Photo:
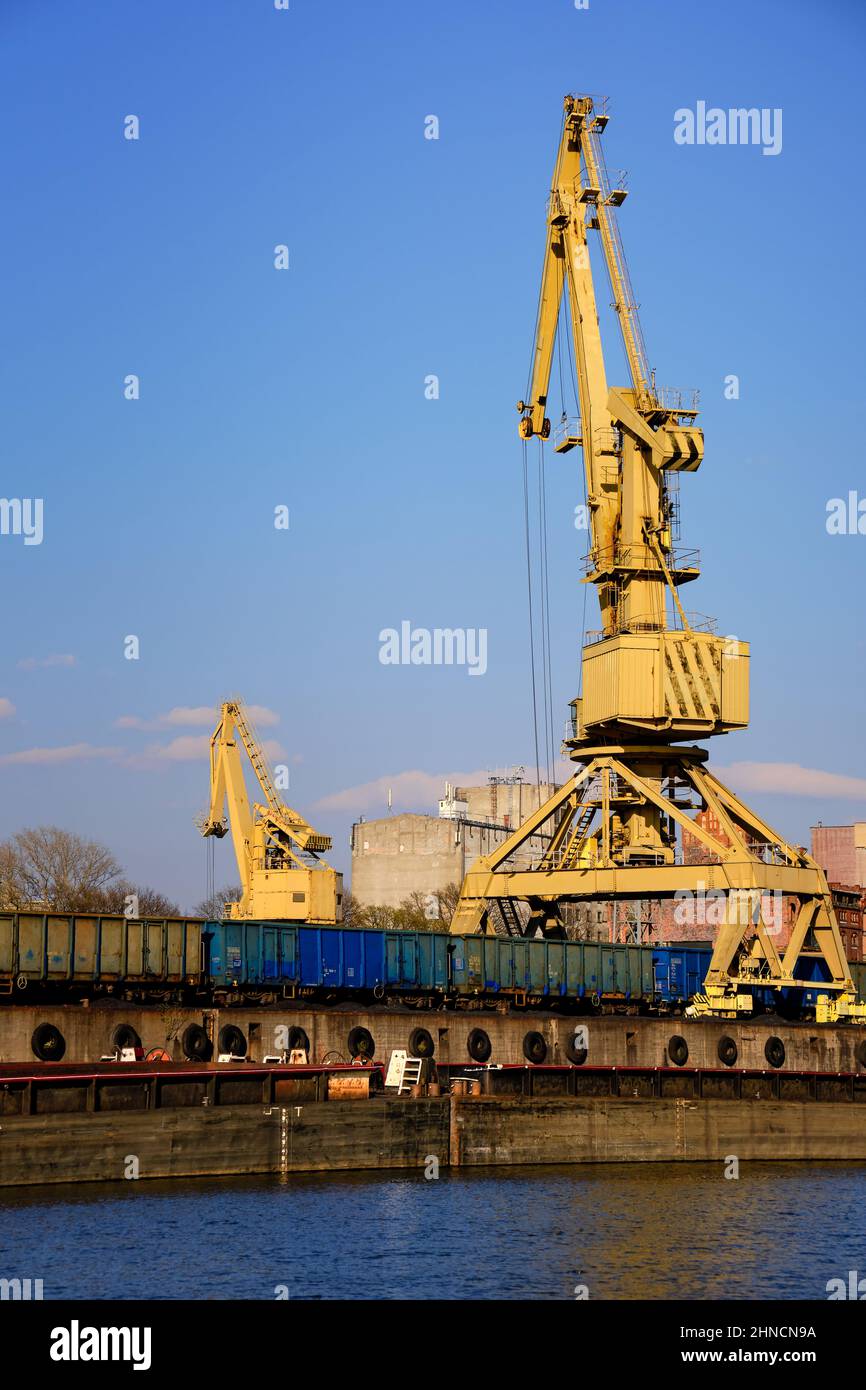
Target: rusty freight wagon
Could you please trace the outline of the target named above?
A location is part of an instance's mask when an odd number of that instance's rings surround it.
[[[88,996],[98,993],[115,993],[128,998],[182,999],[188,990],[200,984],[202,968],[202,921],[195,919],[136,920],[118,916],[45,914],[34,912],[0,913],[0,994],[13,999]]]

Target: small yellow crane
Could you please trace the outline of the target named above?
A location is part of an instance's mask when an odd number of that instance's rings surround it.
[[[331,838],[315,831],[306,821],[279,798],[263,750],[254,735],[240,701],[224,702],[210,746],[210,806],[198,825],[203,836],[222,838],[231,830],[242,890],[240,901],[226,905],[231,919],[295,921],[332,926],[342,920],[343,876],[318,857],[331,848]],[[241,746],[245,750],[265,800],[250,806],[241,759]]]

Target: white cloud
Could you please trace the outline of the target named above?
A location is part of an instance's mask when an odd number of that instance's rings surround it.
[[[833,799],[866,800],[866,779],[802,766],[795,763],[768,763],[743,761],[715,769],[722,781],[728,783],[736,790],[808,797],[815,799]]]
[[[71,667],[76,665],[76,657],[72,654],[61,654],[50,654],[44,658],[30,657],[21,659],[17,663],[17,668],[24,670],[31,670],[39,668],[62,667]]]
[[[418,770],[408,770],[383,776],[371,781],[328,794],[316,803],[316,811],[338,811],[354,813],[384,812],[390,787],[393,809],[428,814],[434,813],[439,799],[443,796],[446,781],[455,786],[484,786],[489,779],[490,771],[428,773]],[[713,769],[723,781],[739,792],[754,792],[823,799],[866,800],[866,778],[808,768],[792,763],[743,762]],[[560,786],[577,770],[572,763],[557,761],[554,773]],[[527,767],[524,771],[525,781],[536,782],[536,769]],[[542,768],[543,781],[547,775]]]
[[[83,742],[75,744],[57,747],[36,747],[7,754],[0,756],[0,763],[7,765],[19,764],[48,765],[84,760],[115,758],[121,750],[111,747],[100,747]]]
[[[212,730],[215,726],[218,718],[218,706],[199,706],[197,707],[174,707],[168,712],[149,719],[133,715],[124,715],[115,720],[115,727],[148,731],[177,727],[206,727]],[[258,727],[270,727],[279,723],[279,715],[264,706],[253,705],[245,708],[252,723]]]
[[[272,727],[280,722],[280,717],[278,714],[266,707],[257,705],[251,705],[246,707],[246,712],[253,724],[258,727]]]
[[[387,805],[388,790],[392,790],[392,808],[430,813],[436,809],[439,799],[443,798],[446,780],[453,785],[468,786],[486,785],[490,775],[489,771],[430,773],[413,770],[384,776],[372,781],[326,795],[316,803],[316,810],[332,811],[364,812],[381,809]]]
[[[0,697],[0,718],[12,718],[16,713],[16,708],[12,702],[6,697]]]
[[[203,760],[207,758],[210,740],[208,735],[181,735],[162,745],[154,744],[145,749],[141,756],[154,761],[178,761]]]
[[[124,759],[125,764],[133,769],[148,770],[167,763],[188,762],[199,762],[206,766],[209,757],[210,741],[210,734],[179,735],[164,745],[156,743],[150,745],[141,752],[130,756]],[[267,759],[275,759],[283,755],[283,747],[275,740],[265,740],[261,745]]]

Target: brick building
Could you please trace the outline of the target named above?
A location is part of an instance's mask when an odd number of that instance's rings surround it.
[[[864,957],[864,906],[866,906],[866,896],[859,886],[837,884],[831,882],[830,886],[834,909],[847,958],[852,961],[861,961]]]
[[[812,855],[823,868],[829,881],[836,884],[858,886],[866,889],[866,822],[856,822],[850,825],[834,826],[815,825],[811,830]]]

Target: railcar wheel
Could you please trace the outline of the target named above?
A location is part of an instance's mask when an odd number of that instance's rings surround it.
[[[431,1033],[425,1028],[419,1027],[412,1030],[408,1042],[408,1050],[410,1056],[422,1058],[430,1058],[434,1055],[435,1045]]]
[[[37,1026],[31,1038],[31,1047],[34,1054],[40,1061],[60,1061],[65,1054],[66,1043],[62,1033],[52,1024],[45,1023]]]
[[[670,1038],[668,1046],[668,1054],[671,1061],[677,1066],[684,1066],[688,1059],[689,1053],[688,1045],[685,1039],[680,1035],[675,1035]]]
[[[373,1036],[365,1027],[355,1027],[350,1031],[347,1041],[347,1047],[352,1058],[359,1057],[372,1059],[375,1053],[375,1042]]]
[[[112,1035],[112,1046],[116,1049],[121,1050],[141,1047],[141,1037],[131,1025],[121,1024],[114,1029]]]
[[[528,1061],[536,1065],[543,1064],[547,1056],[547,1044],[543,1035],[537,1031],[530,1031],[523,1038],[523,1052]]]
[[[483,1063],[488,1061],[492,1052],[492,1046],[488,1035],[485,1030],[477,1028],[470,1031],[467,1041],[467,1050],[471,1058],[477,1062]]]
[[[193,1023],[188,1025],[184,1031],[181,1041],[182,1050],[186,1058],[193,1061],[208,1061],[212,1054],[212,1045],[206,1031],[202,1025]]]
[[[719,1041],[717,1045],[717,1054],[719,1059],[727,1066],[733,1066],[736,1062],[738,1058],[738,1048],[735,1040],[728,1035],[724,1035]]]
[[[308,1035],[304,1029],[298,1026],[293,1026],[289,1029],[288,1038],[288,1046],[290,1051],[295,1050],[304,1050],[309,1056],[310,1048],[310,1043]]]
[[[766,1040],[764,1051],[766,1059],[772,1067],[777,1069],[783,1066],[786,1056],[785,1046],[782,1040],[776,1036],[772,1036]]]
[[[237,1025],[228,1024],[221,1027],[218,1038],[219,1053],[240,1057],[245,1056],[247,1051],[247,1041],[245,1035]]]

